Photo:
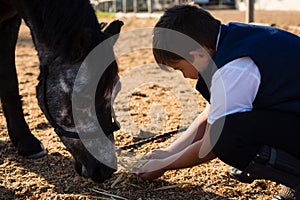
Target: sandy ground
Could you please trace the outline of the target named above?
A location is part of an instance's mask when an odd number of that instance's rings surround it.
[[[230,167],[217,159],[206,164],[187,169],[169,171],[162,177],[156,181],[144,181],[128,172],[135,163],[138,156],[142,155],[152,149],[164,147],[176,138],[162,139],[142,146],[137,150],[122,153],[119,157],[121,162],[118,170],[111,179],[102,184],[98,184],[77,175],[73,167],[71,157],[39,109],[35,96],[35,87],[37,83],[39,64],[27,27],[22,25],[16,52],[16,61],[19,78],[20,93],[23,97],[24,111],[26,119],[33,134],[41,140],[49,152],[46,157],[36,160],[27,160],[17,155],[16,150],[8,139],[5,120],[1,110],[0,115],[0,199],[133,199],[146,200],[171,199],[269,199],[276,194],[280,186],[274,182],[262,180],[257,180],[250,184],[241,183],[228,177],[227,172]],[[174,129],[178,127],[186,127],[203,109],[206,102],[192,88],[196,82],[190,81],[184,81],[177,72],[166,75],[153,66],[154,61],[150,49],[133,49],[132,51],[118,57],[120,75],[124,86],[114,105],[116,113],[123,128],[115,134],[116,142],[118,146],[132,143],[136,138]],[[260,11],[255,13],[255,18],[257,23],[275,24],[279,27],[293,32],[300,35],[300,30],[294,26],[300,26],[300,12],[266,12]],[[128,31],[146,27],[152,27],[158,18],[147,19],[123,18],[125,25],[122,31]],[[244,13],[237,11],[225,11],[215,11],[211,13],[225,23],[231,21],[244,21]],[[167,77],[175,79],[170,86]],[[135,46],[139,46],[143,41],[136,41]],[[100,19],[100,21],[111,21],[114,19]],[[127,97],[126,101],[119,97]],[[153,124],[162,124],[154,127]],[[139,81],[144,80],[145,85]]]

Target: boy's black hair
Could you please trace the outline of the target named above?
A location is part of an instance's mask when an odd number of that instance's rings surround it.
[[[159,20],[155,26],[155,28],[165,28],[180,32],[191,38],[197,42],[202,46],[212,51],[216,51],[216,45],[217,37],[221,23],[220,21],[216,19],[208,12],[196,5],[190,4],[184,5],[177,5],[167,9],[163,15]],[[160,64],[167,65],[175,62],[184,58],[171,52],[160,49],[154,47],[159,46],[163,46],[167,48],[170,41],[166,41],[165,38],[161,32],[160,29],[154,29],[153,36],[153,52],[156,62]],[[185,52],[188,54],[185,56],[189,57],[188,52]],[[165,43],[163,45],[160,43]]]

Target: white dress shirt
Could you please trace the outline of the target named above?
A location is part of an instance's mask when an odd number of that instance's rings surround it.
[[[226,64],[222,67],[216,71],[212,78],[212,82],[210,90],[211,94],[210,103],[210,111],[208,117],[208,123],[211,124],[223,116],[239,112],[251,111],[253,107],[252,104],[256,96],[260,83],[260,74],[259,70],[257,66],[250,57],[241,57],[230,62]]]

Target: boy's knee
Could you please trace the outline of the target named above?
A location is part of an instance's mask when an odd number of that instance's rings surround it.
[[[212,152],[220,159],[224,162],[232,166],[242,169],[247,166],[252,159],[256,153],[258,148],[255,144],[251,144],[243,135],[243,129],[238,127],[236,119],[239,118],[231,114],[230,116],[225,117],[218,120],[212,125],[211,130],[212,135],[215,135],[212,140],[215,140]],[[219,137],[215,136],[219,134]]]

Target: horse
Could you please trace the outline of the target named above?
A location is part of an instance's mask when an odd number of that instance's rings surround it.
[[[15,50],[20,26],[23,20],[30,30],[33,42],[39,58],[40,68],[39,82],[36,89],[36,94],[39,106],[61,140],[73,157],[76,171],[81,175],[90,178],[94,181],[100,183],[111,177],[117,168],[104,164],[92,155],[82,142],[77,131],[72,113],[72,95],[75,78],[81,65],[89,53],[104,40],[120,33],[123,22],[116,19],[108,25],[104,23],[99,23],[94,10],[89,0],[0,0],[0,96],[3,110],[6,121],[9,138],[21,156],[31,159],[36,159],[47,155],[47,151],[42,144],[31,132],[24,118],[22,106],[22,98],[19,94],[18,81],[15,60]],[[104,132],[110,140],[114,142],[113,133],[119,128],[113,119],[111,102],[113,89],[118,80],[118,66],[115,59],[105,70],[98,83],[95,98],[96,117]],[[104,50],[113,55],[113,43]],[[111,159],[115,159],[115,152],[109,152],[113,155]]]

